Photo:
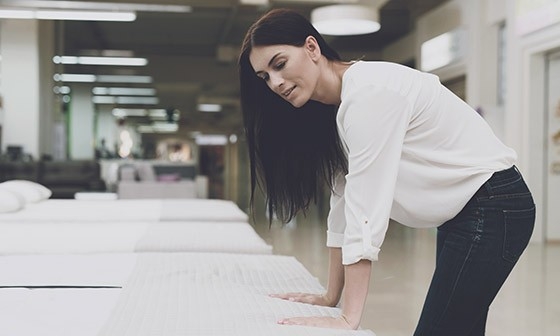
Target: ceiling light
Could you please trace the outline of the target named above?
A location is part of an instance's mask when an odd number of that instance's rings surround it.
[[[133,117],[148,117],[153,120],[167,121],[167,113],[165,109],[149,109],[127,108],[115,108],[111,111],[113,115],[118,118]],[[175,113],[174,119],[177,120],[179,119],[178,113]]]
[[[104,2],[82,1],[59,1],[51,0],[47,1],[41,0],[2,0],[2,5],[11,7],[38,8],[47,8],[58,9],[62,8],[69,9],[90,10],[111,11],[134,11],[157,12],[175,12],[179,13],[192,12],[192,6],[177,5],[163,5],[153,4],[131,3],[116,3]]]
[[[92,74],[53,74],[53,79],[58,82],[95,82],[96,78],[96,76]]]
[[[153,96],[156,94],[156,90],[152,88],[134,88],[112,87],[94,87],[91,92],[96,95],[111,95],[134,96]]]
[[[170,133],[177,132],[179,128],[178,124],[170,123],[154,123],[150,125],[139,125],[136,130],[140,133]]]
[[[139,76],[117,75],[104,75],[82,74],[54,74],[53,78],[55,81],[70,82],[89,82],[112,83],[144,83],[144,84],[152,82],[152,76]]]
[[[64,10],[59,10],[23,9],[2,7],[0,10],[0,18],[13,19],[31,19],[54,20],[66,20],[89,21],[123,21],[127,22],[134,21],[137,15],[133,12],[100,11],[86,11]]]
[[[163,133],[164,132],[175,132],[179,129],[179,125],[175,123],[159,122],[154,122],[153,124],[152,122],[152,127],[155,132],[159,132]]]
[[[311,21],[319,33],[327,35],[343,36],[348,35],[358,35],[376,32],[380,29],[379,17],[379,13],[376,8],[359,5],[331,5],[314,9],[311,13]]]
[[[112,104],[135,105],[154,105],[159,103],[159,99],[156,97],[138,97],[116,96],[92,96],[92,102],[96,104]]]
[[[54,56],[52,61],[56,64],[70,64],[93,65],[107,65],[130,66],[143,66],[147,65],[148,61],[144,58],[122,57],[102,57],[80,56]]]
[[[228,142],[228,138],[224,135],[206,135],[202,134],[195,137],[195,141],[197,145],[226,145]]]
[[[152,77],[150,76],[139,76],[117,75],[98,75],[97,78],[97,82],[114,83],[151,83],[152,81]]]
[[[202,112],[219,112],[222,110],[222,106],[219,104],[198,104],[198,110]]]
[[[149,114],[150,118],[155,119],[162,119],[166,120],[167,118],[167,111],[164,109],[151,109],[150,111],[149,109]]]
[[[133,12],[114,12],[92,11],[79,11],[57,10],[38,10],[34,12],[37,19],[52,20],[63,20],[86,21],[115,21],[130,22],[136,20],[136,14]]]
[[[118,118],[133,117],[143,117],[147,115],[147,110],[143,109],[124,109],[116,108],[112,110],[112,114],[116,117]]]
[[[53,88],[53,92],[56,94],[61,94],[65,95],[70,93],[71,91],[70,87],[66,86],[54,86]]]

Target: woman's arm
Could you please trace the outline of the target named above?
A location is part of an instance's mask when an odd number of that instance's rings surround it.
[[[324,306],[329,306],[333,307],[337,305],[340,300],[344,284],[344,267],[342,264],[342,255],[341,248],[329,248],[329,270],[327,292],[321,295],[317,294],[301,293],[272,294],[271,297],[279,298],[292,301],[305,303]]]
[[[326,301],[330,303],[329,306],[336,306],[340,300],[345,280],[345,272],[344,267],[342,264],[342,248],[329,247],[329,267],[328,278],[327,291],[325,295]]]
[[[354,264],[344,266],[345,281],[344,292],[344,296],[342,308],[342,316],[351,327],[355,329],[359,327],[368,291],[372,265],[372,261],[363,259]]]
[[[329,328],[344,329],[358,329],[368,292],[371,269],[371,261],[367,260],[360,260],[359,262],[345,266],[339,266],[343,269],[344,293],[342,315],[336,318],[323,316],[305,317],[297,317],[282,319],[277,323],[288,325],[302,325]],[[333,282],[329,283],[329,290],[336,291],[339,277]]]

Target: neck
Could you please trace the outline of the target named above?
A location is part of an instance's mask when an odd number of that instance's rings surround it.
[[[346,70],[350,67],[351,63],[346,62],[330,61],[323,57],[322,56],[320,63],[321,71],[321,75],[318,82],[317,87],[313,96],[312,99],[325,104],[332,105],[336,105],[340,104],[341,100],[342,78]]]

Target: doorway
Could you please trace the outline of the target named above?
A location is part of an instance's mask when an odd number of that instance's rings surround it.
[[[545,141],[546,146],[545,153],[544,171],[543,173],[544,179],[543,184],[545,189],[544,200],[544,210],[545,236],[547,241],[560,241],[560,208],[556,205],[560,200],[560,52],[557,51],[548,55],[546,59],[545,82],[545,112],[544,121],[545,126],[544,133],[547,138]]]

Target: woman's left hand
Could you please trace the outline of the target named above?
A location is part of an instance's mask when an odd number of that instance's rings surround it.
[[[300,317],[288,318],[278,321],[278,324],[289,325],[309,326],[336,329],[345,329],[350,330],[354,329],[347,321],[343,316],[335,318],[331,317]]]

